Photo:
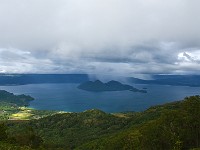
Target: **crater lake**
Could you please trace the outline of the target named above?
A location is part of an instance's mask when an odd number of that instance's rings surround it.
[[[28,94],[36,99],[30,103],[30,107],[41,110],[57,110],[71,112],[79,112],[84,111],[90,109],[98,109],[102,110],[106,112],[113,112],[136,111],[141,111],[151,106],[163,104],[169,102],[180,100],[187,96],[196,95],[200,95],[200,87],[175,86],[161,85],[153,85],[135,84],[131,84],[136,88],[141,89],[145,88],[147,91],[147,93],[143,93],[127,91],[102,92],[90,92],[78,89],[77,87],[79,84],[70,83],[66,83],[62,84],[62,83],[56,84],[33,84],[10,86],[0,86],[0,90],[6,90],[15,94]]]

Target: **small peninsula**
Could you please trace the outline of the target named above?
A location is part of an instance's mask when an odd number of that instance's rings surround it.
[[[113,91],[123,91],[128,90],[134,92],[148,93],[147,92],[146,90],[142,90],[135,88],[132,86],[125,84],[119,83],[121,82],[115,81],[113,80],[106,83],[101,82],[100,80],[95,80],[97,81],[88,81],[79,85],[78,88],[83,90],[95,92]]]
[[[28,106],[30,101],[34,100],[34,98],[28,95],[20,94],[22,95],[15,95],[12,93],[8,92],[4,90],[0,90],[0,102],[4,102],[11,103],[15,104],[19,106]]]

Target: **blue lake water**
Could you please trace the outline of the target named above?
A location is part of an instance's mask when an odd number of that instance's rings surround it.
[[[141,111],[151,106],[165,103],[183,99],[184,97],[194,95],[200,95],[200,87],[173,86],[159,85],[146,85],[134,84],[133,86],[140,89],[147,88],[148,93],[140,93],[128,91],[106,92],[90,92],[81,90],[77,88],[78,84],[68,84],[34,84],[14,86],[0,86],[0,90],[6,90],[13,93],[18,94],[26,94],[30,95],[36,99],[30,103],[30,107],[38,109],[47,110],[60,110],[72,112],[80,112],[86,110],[95,108],[100,109],[107,112],[135,111]]]

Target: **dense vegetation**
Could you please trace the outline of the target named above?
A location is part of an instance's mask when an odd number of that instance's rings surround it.
[[[192,96],[194,97],[186,98],[184,101],[151,108],[142,114],[140,115],[139,119],[134,119],[138,122],[133,121],[132,123],[135,124],[130,128],[120,133],[111,135],[105,138],[101,138],[91,142],[89,142],[79,147],[78,149],[121,149],[154,150],[170,150],[174,149],[176,150],[185,149],[200,148],[200,96]]]
[[[4,90],[0,90],[0,102],[4,102],[11,103],[15,104],[19,106],[28,106],[30,101],[34,100],[34,98],[30,96],[22,94],[23,95],[15,95],[12,93],[8,92]]]
[[[134,92],[138,92],[147,93],[147,91],[145,90],[141,90],[137,89],[132,86],[124,84],[121,83],[117,81],[113,81],[113,80],[106,83],[104,83],[98,80],[94,81],[95,82],[91,81],[88,81],[83,83],[78,86],[78,88],[83,90],[96,92],[111,91],[121,91],[128,90]]]
[[[14,120],[3,121],[0,125],[0,149],[62,149],[66,150],[68,149],[91,150],[95,149],[104,150],[113,150],[117,149],[132,150],[183,150],[200,148],[200,96],[193,96],[191,97],[186,97],[183,101],[179,101],[158,106],[152,107],[143,112],[129,112],[110,114],[97,110],[90,110],[79,113],[63,113],[51,114],[46,117],[43,117],[39,119],[34,119],[23,121]]]
[[[43,118],[44,117],[59,113],[63,113],[62,112],[46,110],[38,110],[30,108],[24,107],[20,107],[16,105],[15,104],[2,102],[1,104],[0,102],[0,120],[27,120]]]

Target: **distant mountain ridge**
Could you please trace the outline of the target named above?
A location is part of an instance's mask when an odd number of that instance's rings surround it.
[[[0,74],[0,85],[19,85],[32,84],[49,83],[81,83],[89,80],[89,79],[87,74]]]
[[[115,81],[113,80],[106,83],[101,82],[100,80],[95,80],[97,81],[92,82],[94,81],[88,81],[79,85],[78,88],[83,90],[96,92],[111,91],[123,91],[127,90],[135,92],[139,92],[146,93],[148,92],[145,90],[141,90],[137,89],[132,86],[120,83],[121,82]]]
[[[51,83],[82,83],[90,80],[89,77],[91,75],[85,74],[0,74],[0,85],[19,85],[32,84]],[[148,80],[131,77],[125,77],[123,78],[127,80],[131,83],[140,84],[149,84],[164,85],[181,86],[200,87],[200,75],[152,75],[152,79],[148,79]]]
[[[130,82],[138,84],[149,84],[164,85],[181,86],[199,87],[200,87],[200,75],[154,75],[153,78],[155,79],[149,80],[145,80],[136,78],[132,78],[134,77],[128,79],[129,81]]]

